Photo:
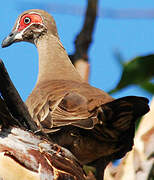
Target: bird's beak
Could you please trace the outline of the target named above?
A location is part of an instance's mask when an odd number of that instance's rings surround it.
[[[3,47],[1,48],[7,47],[14,43],[15,42],[21,41],[22,40],[22,36],[21,32],[16,31],[12,31],[2,42],[1,46]]]

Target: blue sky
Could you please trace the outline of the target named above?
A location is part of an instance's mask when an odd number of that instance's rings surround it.
[[[95,30],[93,36],[93,41],[89,53],[91,67],[90,82],[95,87],[108,91],[114,87],[120,78],[121,72],[121,67],[115,59],[113,53],[117,48],[121,53],[126,61],[139,55],[145,55],[154,52],[154,20],[150,19],[116,19],[102,18],[98,17],[97,20]],[[76,35],[80,30],[83,22],[83,16],[75,14],[75,15],[63,13],[58,11],[52,13],[52,8],[49,8],[49,3],[54,4],[54,3],[67,6],[74,5],[78,8],[74,8],[74,12],[77,12],[79,6],[84,11],[86,4],[86,0],[70,0],[72,1],[64,0],[24,0],[20,1],[14,0],[6,0],[1,2],[1,8],[0,15],[1,19],[0,40],[1,41],[10,33],[16,19],[19,14],[24,10],[31,8],[43,8],[53,15],[56,21],[60,38],[68,53],[72,53],[74,49],[74,39]],[[24,101],[32,90],[34,88],[37,77],[38,61],[37,63],[38,58],[37,51],[34,45],[24,42],[22,43],[17,43],[5,49],[0,48],[0,58],[2,58],[5,64],[13,82],[14,83]],[[154,9],[154,5],[153,0],[131,0],[127,1],[119,0],[99,0],[99,8],[108,9],[121,9],[123,10],[128,8],[133,9]],[[116,98],[129,95],[134,95],[145,96],[151,99],[151,95],[135,86],[131,86],[113,95]],[[43,6],[38,4],[43,2]]]

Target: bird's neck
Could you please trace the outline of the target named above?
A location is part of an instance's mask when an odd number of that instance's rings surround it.
[[[38,41],[36,45],[38,50],[39,56],[39,71],[37,83],[53,80],[65,80],[82,81],[81,77],[72,64],[67,54],[58,37],[52,35],[48,35]]]

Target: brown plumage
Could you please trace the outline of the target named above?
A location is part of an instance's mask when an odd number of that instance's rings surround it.
[[[147,98],[131,96],[122,98],[115,100],[109,95],[103,91],[94,87],[83,81],[69,59],[68,56],[59,39],[55,23],[52,17],[47,12],[40,10],[29,10],[21,14],[18,18],[12,32],[2,43],[2,47],[8,46],[15,42],[22,41],[30,42],[35,44],[38,50],[39,56],[39,70],[38,79],[35,88],[27,99],[26,104],[32,117],[39,127],[45,132],[49,133],[55,142],[69,149],[78,159],[80,163],[85,164],[94,161],[101,157],[111,157],[118,158],[122,156],[131,149],[133,142],[135,120],[149,111],[148,102]]]

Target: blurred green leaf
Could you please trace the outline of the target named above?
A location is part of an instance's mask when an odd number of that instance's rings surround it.
[[[86,165],[84,165],[83,168],[86,174],[88,175],[90,171],[94,174],[96,174],[96,168],[92,166]]]
[[[145,56],[140,56],[126,63],[123,62],[122,64],[121,60],[121,56],[118,54],[116,54],[116,57],[120,63],[123,67],[123,70],[121,78],[117,86],[109,92],[110,94],[118,91],[130,85],[134,85],[132,84],[138,85],[142,88],[150,93],[154,94],[154,85],[151,81],[154,77],[154,56],[153,54]]]
[[[141,83],[140,86],[145,90],[146,90],[152,94],[154,94],[154,84],[150,82],[144,81],[146,82]]]

